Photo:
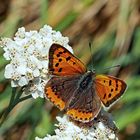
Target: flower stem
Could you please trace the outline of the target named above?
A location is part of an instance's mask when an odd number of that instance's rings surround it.
[[[25,96],[21,98],[20,98],[18,103],[28,99],[32,98],[32,95],[27,95],[29,96]]]
[[[3,117],[4,118],[8,115],[13,102],[15,98],[16,92],[16,88],[14,88],[13,87],[11,96],[10,101],[8,107],[5,108],[1,114],[0,117],[1,119]],[[2,122],[3,122],[3,121],[2,120]],[[1,124],[1,123],[0,122],[0,124]]]
[[[21,90],[17,95],[16,97],[16,91],[15,87],[12,91],[12,94],[9,105],[5,110],[1,116],[2,117],[2,121],[0,122],[0,126],[3,124],[6,119],[8,115],[17,104],[32,97],[32,95],[28,95],[21,98],[20,98],[22,94]]]
[[[14,100],[16,95],[16,90],[18,89],[14,88],[12,90],[12,94],[10,100],[9,106],[7,107],[11,106]]]

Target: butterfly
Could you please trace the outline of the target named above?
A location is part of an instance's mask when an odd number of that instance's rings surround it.
[[[85,123],[88,122],[92,121],[99,113],[103,104],[106,107],[108,107],[118,99],[124,92],[127,86],[125,82],[122,80],[112,76],[106,75],[96,75],[95,71],[88,71],[84,64],[70,52],[65,48],[62,46],[58,44],[52,44],[49,50],[49,65],[48,63],[49,72],[52,76],[45,86],[45,97],[48,99],[61,110],[64,110],[67,115],[71,118],[77,121]]]

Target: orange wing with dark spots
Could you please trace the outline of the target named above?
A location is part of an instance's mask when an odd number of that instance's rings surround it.
[[[47,99],[48,99],[61,110],[65,110],[63,109],[67,108],[67,104],[69,103],[71,99],[74,95],[74,91],[75,91],[77,87],[76,88],[76,83],[78,82],[80,75],[76,75],[74,76],[62,76],[64,77],[57,76],[53,76],[48,82],[45,87],[45,94]]]
[[[61,110],[63,110],[65,107],[65,102],[59,97],[59,93],[56,91],[50,86],[46,86],[45,90],[47,98],[53,103]]]
[[[97,93],[101,100],[103,104],[107,107],[110,105],[120,97],[124,92],[127,86],[125,82],[124,81],[112,76],[98,75],[96,77],[95,84],[95,88]]]
[[[50,47],[49,54],[49,72],[54,75],[64,76],[69,75],[82,74],[86,72],[87,71],[86,68],[82,62],[78,59],[70,52],[65,48],[62,46],[58,44],[54,44]]]
[[[94,115],[92,111],[88,112],[90,111],[84,112],[86,111],[80,111],[77,109],[71,109],[67,111],[67,115],[68,115],[76,120],[84,122],[88,122],[92,120],[93,120],[93,118],[97,115]]]

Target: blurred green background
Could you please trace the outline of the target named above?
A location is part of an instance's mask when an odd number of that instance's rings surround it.
[[[4,0],[0,0],[0,37],[12,37],[19,27],[24,26],[27,31],[35,29],[36,31],[45,24],[49,24],[56,30],[61,31],[63,35],[69,37],[71,46],[72,46],[76,55],[89,67],[91,67],[93,61],[97,73],[107,73],[124,79],[128,85],[128,89],[122,98],[109,110],[112,114],[117,125],[120,129],[119,136],[119,140],[140,140],[140,1],[138,0],[64,0]],[[31,140],[35,138],[35,136],[44,137],[47,133],[52,134],[54,133],[54,123],[56,123],[55,116],[61,113],[47,101],[44,99],[39,98],[37,99],[29,99],[17,105],[13,110],[3,125],[0,129],[0,140]],[[5,79],[3,75],[6,62],[3,57],[3,51],[0,47],[0,112],[2,112],[8,105],[11,95],[12,90],[9,81]],[[121,67],[108,70],[107,72],[102,70],[106,67],[119,64],[122,66]],[[91,61],[89,45],[89,42],[92,43],[92,50],[93,60]]]

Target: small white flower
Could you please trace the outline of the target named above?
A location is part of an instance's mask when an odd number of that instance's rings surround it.
[[[104,127],[103,123],[99,122],[98,125],[99,129],[103,131],[105,130],[105,125]]]
[[[18,39],[24,39],[25,37],[25,32],[26,34],[25,29],[26,28],[22,27],[18,29],[18,31],[15,35],[15,37],[16,35],[15,40]]]
[[[20,87],[21,86],[22,88],[22,86],[27,85],[28,82],[26,78],[25,77],[21,77],[18,83]]]
[[[4,74],[5,78],[9,78],[10,79],[12,74],[14,73],[14,70],[12,65],[11,64],[7,64],[9,65],[6,65],[5,69],[5,73]]]
[[[36,137],[35,140],[61,140],[59,139],[66,140],[118,140],[118,139],[114,132],[108,128],[101,122],[96,122],[94,126],[96,128],[90,127],[92,128],[86,128],[80,127],[74,124],[73,122],[69,121],[68,117],[64,116],[65,117],[56,117],[59,123],[55,125],[58,128],[55,131],[55,135],[48,135],[45,137],[41,139],[41,138]]]
[[[65,47],[70,51],[73,52],[71,47],[68,45],[68,41],[69,41],[67,37],[63,37],[61,33],[54,30],[50,27],[50,26],[46,25],[38,31],[32,31],[26,32],[24,27],[19,28],[15,35],[14,39],[6,38],[2,38],[0,42],[0,46],[3,47],[4,52],[4,56],[6,60],[10,60],[10,62],[5,68],[5,75],[4,73],[5,78],[10,79],[11,81],[11,86],[14,87],[21,87],[25,86],[24,91],[27,94],[31,94],[35,98],[40,97],[44,98],[44,87],[49,78],[48,71],[48,54],[50,46],[54,43],[57,43]]]
[[[37,69],[33,70],[33,76],[35,77],[39,77],[40,76],[40,72],[39,69],[35,68]]]
[[[13,87],[17,87],[18,85],[18,81],[14,81],[16,80],[12,81],[11,82],[11,86]]]
[[[110,140],[116,139],[115,138],[115,134],[111,133],[113,134],[111,134],[108,136]]]

